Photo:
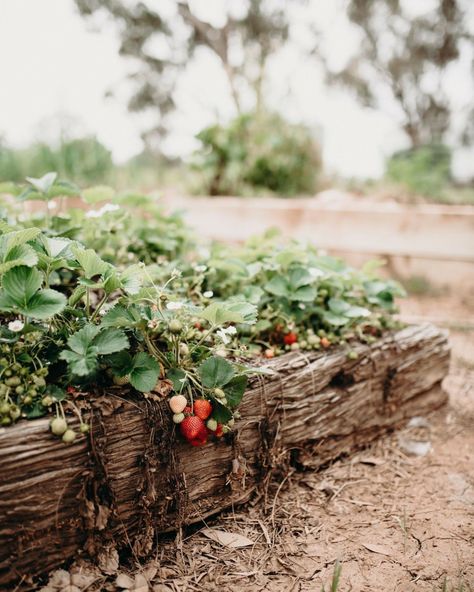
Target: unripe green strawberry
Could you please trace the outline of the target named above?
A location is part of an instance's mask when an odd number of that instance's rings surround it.
[[[81,423],[80,426],[80,432],[83,433],[88,433],[90,431],[90,427],[89,424],[85,423]]]
[[[52,420],[50,424],[50,428],[53,434],[58,436],[62,436],[68,429],[67,422],[62,418],[56,417],[56,418]]]
[[[183,328],[183,326],[181,322],[177,319],[174,319],[169,322],[168,327],[169,331],[174,334],[180,334]]]
[[[218,388],[215,388],[214,391],[214,395],[218,398],[223,398],[225,397],[225,393],[222,389]]]
[[[353,360],[359,359],[358,358],[358,353],[355,351],[349,351],[347,355],[348,359]]]
[[[46,395],[42,400],[42,404],[44,407],[48,407],[52,405],[53,403],[53,399],[50,395]]]
[[[17,376],[13,376],[9,378],[7,378],[7,380],[5,382],[6,385],[12,387],[16,387],[20,385],[21,383],[21,379]]]
[[[15,405],[12,405],[9,412],[10,416],[14,421],[18,419],[21,415],[21,411],[19,407]]]
[[[119,377],[114,375],[113,378],[114,385],[121,386],[128,384],[130,382],[129,377],[128,375]]]
[[[217,425],[218,425],[217,421],[214,419],[212,418],[207,421],[206,425],[209,430],[214,431],[217,429]]]
[[[75,441],[77,435],[75,431],[71,429],[68,429],[63,433],[62,438],[63,442],[68,444],[74,442],[74,439]]]
[[[9,413],[10,409],[10,404],[9,404],[5,402],[0,405],[0,414],[5,415]]]
[[[185,417],[184,413],[180,412],[181,413],[177,413],[173,414],[173,422],[176,424],[180,424],[185,418]]]

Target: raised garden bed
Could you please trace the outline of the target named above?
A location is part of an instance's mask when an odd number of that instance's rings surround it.
[[[48,432],[48,418],[19,423],[0,432],[0,460],[2,471],[0,490],[0,587],[13,586],[52,569],[83,552],[98,557],[111,549],[140,557],[150,552],[157,534],[199,521],[228,507],[248,501],[257,491],[263,490],[270,471],[291,462],[320,467],[329,461],[364,445],[415,415],[422,415],[445,404],[447,397],[440,385],[448,370],[449,350],[446,334],[431,325],[409,327],[385,336],[372,345],[357,345],[358,359],[349,359],[342,347],[326,352],[292,352],[266,362],[274,375],[252,378],[241,405],[242,418],[226,438],[196,449],[177,441],[166,404],[131,395],[121,387],[113,388],[93,403],[90,439],[66,446]]]

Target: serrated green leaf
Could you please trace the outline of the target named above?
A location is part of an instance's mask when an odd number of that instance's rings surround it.
[[[364,307],[356,306],[350,306],[348,310],[346,310],[344,314],[346,317],[353,318],[361,318],[370,316],[371,314],[370,310]]]
[[[19,307],[19,311],[26,316],[38,319],[47,319],[57,314],[63,310],[67,303],[66,296],[56,290],[50,289],[45,289],[39,291],[30,298],[26,305]]]
[[[78,285],[74,290],[70,296],[68,300],[69,305],[71,306],[75,306],[85,295],[87,291],[86,287],[82,285]]]
[[[143,270],[141,266],[137,265],[131,265],[120,274],[120,278],[121,286],[127,294],[138,294],[140,290],[143,280]]]
[[[5,220],[1,219],[0,220],[0,233],[3,234],[11,232],[15,229],[14,228],[8,224]]]
[[[290,292],[287,282],[283,277],[276,275],[270,281],[266,283],[264,287],[266,291],[277,296],[283,297],[287,297]]]
[[[98,334],[100,330],[99,326],[96,325],[88,324],[68,338],[67,343],[71,350],[79,354],[84,355],[92,344],[95,338]]]
[[[247,376],[243,375],[238,375],[231,380],[225,384],[223,391],[225,392],[227,401],[229,406],[233,408],[237,407],[240,403],[245,392],[247,385],[248,380]]]
[[[103,288],[106,294],[110,294],[115,291],[121,288],[122,286],[117,270],[111,267],[107,270],[104,274]]]
[[[288,283],[292,291],[293,291],[303,286],[306,286],[312,283],[313,279],[309,272],[303,268],[297,268],[290,270],[288,278]]]
[[[26,177],[26,179],[39,193],[47,194],[53,185],[57,178],[57,172],[49,172],[40,178]]]
[[[323,314],[323,319],[328,323],[334,326],[342,326],[346,325],[349,321],[350,320],[346,317],[341,315],[337,315],[329,311],[324,311]]]
[[[133,367],[133,359],[128,351],[121,351],[107,356],[106,360],[112,369],[115,375],[121,377],[125,376],[129,374]]]
[[[106,329],[102,329],[98,335],[93,339],[93,344],[97,349],[98,355],[106,355],[116,353],[129,347],[129,342],[125,333],[118,329],[108,328]]]
[[[133,358],[133,367],[130,373],[130,382],[135,389],[142,392],[147,392],[153,389],[156,385],[160,371],[158,361],[145,352],[140,352]]]
[[[350,304],[343,300],[334,298],[330,298],[328,301],[328,306],[331,312],[337,315],[344,315],[350,308]]]
[[[264,290],[258,286],[246,286],[242,292],[245,300],[246,301],[256,305],[258,305],[261,299],[264,294]]]
[[[38,262],[38,255],[32,247],[28,245],[18,245],[9,251],[5,257],[3,263],[0,264],[0,276],[15,267],[22,266],[34,267]]]
[[[93,249],[83,249],[79,247],[74,247],[71,249],[74,256],[83,269],[87,279],[91,279],[96,276],[103,275],[106,271],[112,267],[111,265],[101,259]]]
[[[184,387],[188,382],[185,372],[179,368],[170,368],[166,373],[167,378],[171,381],[173,385],[173,389],[177,392],[181,392]]]
[[[207,359],[199,366],[198,370],[203,386],[210,388],[221,387],[225,385],[234,377],[235,371],[231,364],[221,357],[217,356],[214,356]]]
[[[29,299],[40,289],[42,282],[42,274],[36,269],[24,266],[19,266],[9,271],[3,275],[2,282],[2,287],[5,293],[15,301],[18,305],[26,305]]]
[[[218,402],[214,401],[213,406],[212,418],[216,420],[218,423],[225,424],[232,418],[232,412],[226,407]]]
[[[20,245],[24,244],[34,239],[41,234],[41,229],[33,227],[7,233],[2,236],[2,241],[6,241],[6,249],[8,250]]]
[[[244,322],[244,318],[241,312],[237,310],[231,310],[231,305],[214,302],[196,315],[206,320],[213,326],[218,326],[233,322],[239,323],[240,322]],[[236,309],[238,303],[234,303]]]
[[[317,293],[315,287],[311,286],[303,286],[291,292],[288,298],[293,301],[307,302],[311,302],[315,300]]]
[[[97,353],[93,348],[91,348],[84,353],[79,353],[69,350],[65,350],[60,353],[60,359],[64,360],[68,363],[68,367],[71,373],[72,374],[77,376],[84,377],[95,373],[98,367],[98,362]]]
[[[102,319],[101,324],[104,327],[134,327],[142,320],[139,312],[135,306],[133,305],[126,308],[121,305],[116,305],[107,312]]]
[[[232,313],[239,314],[242,320],[235,320],[231,322],[241,322],[252,325],[256,322],[257,318],[257,313],[258,309],[255,305],[248,302],[239,301],[231,301],[226,304],[226,310]]]
[[[74,243],[70,239],[64,238],[56,238],[43,236],[42,239],[45,249],[47,253],[51,258],[64,257],[70,257],[72,254],[70,248]]]

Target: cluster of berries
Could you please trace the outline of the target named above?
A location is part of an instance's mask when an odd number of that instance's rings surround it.
[[[7,345],[1,346],[0,371],[0,425],[5,426],[9,425],[25,415],[39,401],[43,407],[48,407],[49,398],[43,396],[46,385],[47,368],[42,367],[37,369],[29,364],[21,361],[23,344],[19,342],[13,346]]]
[[[209,400],[202,398],[194,400],[192,407],[183,395],[175,395],[169,399],[169,404],[173,414],[173,420],[175,424],[179,424],[181,434],[187,442],[193,446],[202,446],[206,443],[210,434],[219,439],[224,434],[225,428],[224,426],[211,417],[213,410],[212,404]]]

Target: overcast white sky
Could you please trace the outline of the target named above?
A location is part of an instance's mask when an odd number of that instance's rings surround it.
[[[141,150],[140,131],[146,127],[147,122],[144,116],[131,115],[126,109],[127,83],[123,81],[134,66],[118,55],[118,40],[113,25],[103,26],[97,33],[77,14],[72,0],[0,0],[0,133],[11,145],[22,146],[35,139],[55,139],[61,121],[72,119],[78,132],[94,133],[112,150],[116,160],[121,162]],[[323,87],[321,75],[312,63],[303,63],[297,51],[288,51],[272,64],[270,80],[270,101],[293,120],[305,122],[323,139],[325,166],[346,176],[377,176],[382,173],[384,160],[392,151],[404,146],[404,138],[394,122],[386,115],[362,109],[348,96],[342,93],[330,93]],[[166,146],[170,153],[186,155],[195,147],[193,137],[201,128],[215,120],[216,114],[223,120],[233,114],[226,83],[214,59],[204,55],[182,81],[179,90],[179,109],[174,118],[174,130]],[[325,19],[331,31],[330,39],[333,59],[342,58],[355,41],[341,27],[330,0],[319,0],[318,4],[319,16]],[[206,0],[206,9],[218,12],[220,0]],[[105,99],[105,92],[111,88],[117,91],[116,98]],[[469,164],[468,156],[461,156],[459,162],[463,171]]]

